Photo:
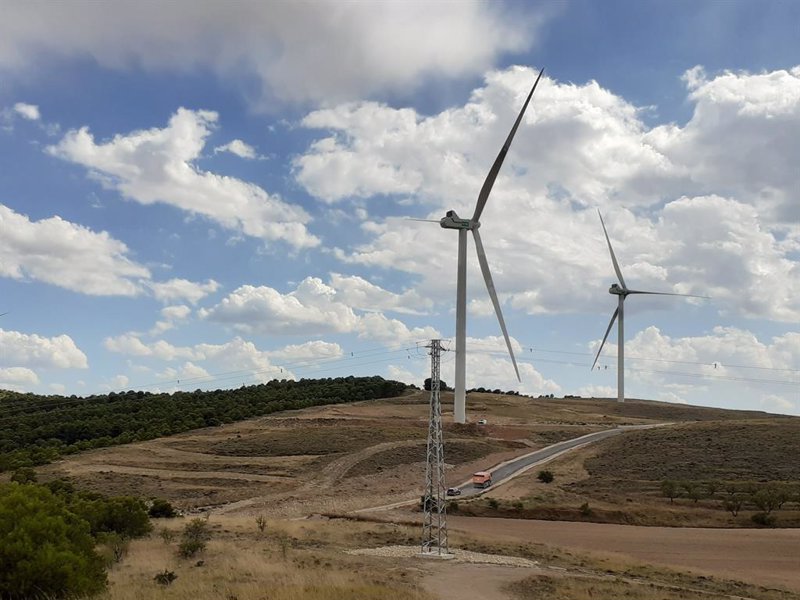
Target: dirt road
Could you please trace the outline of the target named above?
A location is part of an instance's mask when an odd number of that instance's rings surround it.
[[[708,529],[640,527],[621,525],[448,516],[448,528],[484,536],[489,535],[498,539],[543,543],[564,548],[608,554],[617,554],[643,562],[692,569],[719,576],[768,586],[772,585],[800,591],[800,529]]]

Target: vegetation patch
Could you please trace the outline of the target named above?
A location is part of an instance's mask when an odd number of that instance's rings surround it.
[[[793,448],[800,436],[800,419],[785,418],[768,421],[745,421],[696,423],[630,432],[603,442],[602,451],[586,461],[585,466],[590,475],[585,487],[591,488],[593,478],[607,478],[618,480],[660,482],[664,480],[773,481],[800,481],[800,462],[786,459],[788,450]]]
[[[44,396],[3,392],[0,419],[0,471],[45,464],[63,455],[91,449],[157,438],[203,427],[214,426],[286,410],[399,396],[406,391],[406,384],[379,377],[351,377],[275,381],[229,390],[159,393],[132,391],[85,397]]]
[[[263,434],[226,440],[206,448],[207,453],[224,456],[286,456],[335,454],[358,451],[381,442],[401,441],[415,439],[424,439],[425,429],[421,427],[399,427],[395,428],[383,426],[379,423],[353,423],[343,422],[319,424],[309,420],[307,425],[301,428],[272,430]]]
[[[347,473],[348,477],[372,475],[382,470],[401,465],[425,462],[426,442],[420,440],[419,444],[402,446],[379,451],[353,466]],[[506,450],[517,445],[501,442],[479,441],[466,441],[461,440],[445,442],[445,462],[452,465],[458,465],[470,462],[494,452]]]

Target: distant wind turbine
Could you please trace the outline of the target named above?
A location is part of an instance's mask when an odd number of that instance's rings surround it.
[[[618,307],[614,312],[591,368],[593,370],[598,360],[603,347],[615,320],[618,320],[618,367],[617,371],[618,383],[618,402],[624,402],[624,301],[628,295],[637,294],[662,295],[703,298],[707,299],[710,297],[697,295],[633,290],[627,288],[614,252],[601,214],[598,209],[598,213],[610,253],[614,269],[620,284],[615,283],[610,286],[609,293],[618,296]]]
[[[465,381],[466,363],[466,276],[467,232],[472,232],[483,277],[497,316],[517,377],[521,381],[518,368],[504,320],[479,232],[480,218],[515,134],[544,70],[542,68],[506,140],[488,174],[479,193],[475,210],[471,219],[460,219],[454,210],[450,210],[439,222],[442,228],[458,230],[458,255],[457,280],[455,377],[454,422],[459,423],[466,423]]]

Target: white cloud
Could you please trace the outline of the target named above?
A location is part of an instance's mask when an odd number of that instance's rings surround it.
[[[603,207],[609,232],[628,284],[637,289],[710,295],[721,312],[791,322],[800,320],[800,204],[795,201],[800,159],[800,67],[761,75],[725,74],[708,81],[698,71],[690,78],[695,112],[689,124],[647,128],[638,109],[593,81],[580,86],[543,79],[526,114],[482,218],[481,234],[501,300],[530,314],[596,311],[609,284],[615,279],[595,208]],[[470,216],[478,190],[536,74],[529,69],[512,68],[488,74],[484,86],[474,91],[469,102],[430,116],[371,102],[343,104],[309,113],[302,124],[326,132],[295,160],[295,178],[323,202],[375,201],[388,194],[422,205],[423,216],[437,220],[451,207],[464,217]],[[403,271],[417,276],[427,299],[451,303],[455,288],[456,236],[431,224],[390,218],[362,223],[365,241],[351,248],[336,248],[333,255],[345,262]],[[488,316],[488,306],[472,248],[468,250],[471,314]],[[650,298],[648,306],[667,306]],[[748,161],[748,169],[734,166]]]
[[[13,107],[15,112],[27,120],[36,121],[41,118],[38,106],[21,102],[17,102]]]
[[[503,391],[518,390],[522,393],[535,396],[540,394],[561,392],[561,387],[554,381],[543,376],[522,354],[522,348],[518,341],[512,337],[511,342],[517,361],[522,382],[517,380],[504,338],[500,336],[488,336],[481,338],[466,337],[466,388],[482,387],[490,389],[499,389]],[[443,377],[451,387],[454,382],[454,361],[449,360],[442,365]],[[454,343],[448,343],[448,347],[454,347]]]
[[[671,125],[655,128],[646,138],[690,179],[693,189],[702,193],[713,192],[745,198],[757,207],[762,219],[771,225],[800,227],[800,205],[797,201],[796,190],[800,188],[800,170],[796,167],[800,162],[800,66],[789,69],[755,74],[725,72],[710,80],[701,68],[687,71],[685,78],[695,109],[691,119],[682,129]]]
[[[266,286],[257,287],[246,285],[235,290],[215,306],[208,310],[200,310],[200,316],[215,321],[229,324],[242,331],[257,331],[265,333],[292,334],[314,334],[353,331],[359,319],[350,307],[336,300],[336,291],[322,282],[319,278],[307,277],[297,287],[295,291],[285,294]]]
[[[615,388],[608,386],[589,385],[578,388],[576,394],[584,397],[603,398],[617,398],[617,392]]]
[[[194,304],[209,294],[216,292],[220,286],[215,280],[210,279],[203,283],[199,283],[179,278],[174,278],[164,282],[153,282],[148,284],[152,290],[155,298],[164,302],[168,302],[184,300]]]
[[[34,221],[4,205],[0,205],[0,275],[17,279],[30,278],[88,295],[117,295],[132,296],[141,293],[140,280],[149,278],[150,274],[147,268],[130,259],[128,247],[105,232],[99,233],[56,216],[38,221]]]
[[[800,361],[800,332],[788,332],[764,342],[750,331],[734,327],[717,326],[703,336],[671,337],[652,326],[639,332],[631,339],[625,341],[626,396],[655,397],[668,401],[705,400],[710,394],[697,386],[703,383],[714,383],[718,397],[727,398],[729,393],[739,401],[748,397],[758,403],[768,389],[772,408],[779,409],[781,403],[792,402],[791,398],[796,395],[797,384],[793,384]],[[614,364],[616,360],[616,345],[606,342],[603,362]],[[732,400],[727,400],[721,405],[730,407]],[[596,348],[599,339],[591,344]]]
[[[358,276],[347,276],[336,273],[331,273],[330,284],[336,291],[339,298],[344,302],[357,309],[369,311],[391,311],[409,314],[423,314],[432,308],[433,304],[431,300],[423,297],[415,290],[405,290],[402,294],[397,294],[384,289]]]
[[[168,306],[161,309],[161,313],[164,318],[172,320],[182,320],[188,317],[191,312],[191,308],[185,305],[171,305],[173,306]]]
[[[342,356],[343,352],[339,344],[326,342],[321,340],[315,340],[296,345],[288,345],[278,350],[266,352],[272,361],[276,361],[280,363],[285,362],[328,360],[338,358]]]
[[[71,337],[67,335],[61,335],[49,338],[35,334],[27,334],[15,331],[0,330],[0,345],[3,349],[0,359],[0,363],[18,366],[65,369],[70,368],[77,368],[84,369],[88,368],[88,361],[86,356],[75,344]]]
[[[469,0],[452,3],[388,0],[379,3],[303,2],[210,4],[197,11],[194,3],[183,0],[148,9],[129,2],[106,5],[87,1],[48,5],[45,11],[39,3],[16,3],[5,7],[5,17],[0,23],[0,68],[24,70],[49,59],[90,58],[103,66],[117,69],[138,68],[160,71],[187,71],[207,67],[223,78],[261,83],[261,105],[269,96],[292,101],[326,101],[368,95],[387,90],[404,91],[418,86],[427,78],[468,77],[482,72],[507,51],[520,51],[532,46],[544,14],[530,16],[531,11],[515,11],[498,4]]]
[[[760,406],[765,410],[769,412],[776,412],[784,414],[800,414],[800,406],[796,400],[790,400],[781,396],[773,394],[764,394],[759,402]]]
[[[402,382],[411,385],[415,385],[419,387],[422,387],[424,383],[424,377],[421,378],[419,374],[415,374],[405,368],[394,365],[389,365],[387,369],[388,377],[393,380]]]
[[[0,368],[0,386],[4,389],[11,389],[18,390],[29,386],[39,384],[39,379],[36,373],[30,369],[25,367],[9,367],[7,368]]]
[[[380,313],[368,313],[360,317],[357,327],[360,338],[372,339],[383,343],[392,345],[413,343],[442,337],[436,328],[429,326],[409,328],[406,324],[396,319],[391,319]]]
[[[160,379],[171,380],[175,380],[184,384],[189,383],[195,380],[206,379],[211,375],[203,368],[189,361],[187,361],[177,369],[169,367],[157,374]]]
[[[121,354],[165,362],[184,361],[181,366],[166,366],[157,376],[163,379],[182,380],[205,378],[212,380],[220,379],[224,381],[241,377],[250,380],[266,381],[275,378],[296,378],[290,367],[298,363],[307,363],[306,367],[313,366],[315,362],[337,359],[342,355],[342,348],[337,344],[316,340],[268,351],[260,350],[251,342],[238,337],[221,344],[199,343],[192,346],[176,346],[164,340],[158,340],[149,343],[142,341],[136,333],[130,332],[119,336],[106,338],[103,343],[107,350]]]
[[[153,328],[149,331],[150,335],[159,335],[175,327],[177,322],[185,320],[191,313],[191,308],[185,305],[173,305],[162,308],[160,312],[163,319],[156,322]]]
[[[128,355],[146,357],[153,357],[161,360],[168,361],[174,360],[178,358],[186,358],[191,359],[199,356],[193,348],[176,346],[164,340],[160,340],[147,344],[141,341],[136,333],[127,333],[117,336],[105,337],[104,346],[109,351]]]
[[[245,285],[235,290],[214,307],[199,310],[200,317],[230,325],[239,331],[291,335],[337,333],[358,333],[360,338],[377,340],[386,343],[406,343],[414,340],[438,337],[438,332],[432,327],[409,327],[397,319],[391,319],[378,312],[356,313],[350,301],[359,306],[365,304],[367,296],[379,304],[397,306],[406,301],[402,295],[393,294],[361,279],[334,275],[329,286],[317,277],[308,277],[298,284],[294,291],[284,294],[270,287]],[[340,293],[335,284],[342,284],[345,291]]]
[[[688,284],[682,291],[689,293],[705,293],[728,306],[735,306],[740,313],[749,316],[768,316],[774,319],[792,322],[800,321],[800,262],[790,259],[782,250],[774,237],[767,229],[753,206],[714,196],[694,198],[682,198],[666,205],[662,214],[659,235],[666,239],[674,239],[673,248],[663,261],[680,281],[697,281],[694,285]]]
[[[194,111],[181,108],[172,117],[167,128],[136,131],[128,135],[118,135],[108,142],[97,144],[87,127],[68,132],[58,144],[47,148],[51,154],[84,166],[105,186],[117,190],[126,197],[143,204],[165,203],[195,215],[201,215],[234,232],[270,241],[284,241],[296,249],[317,246],[320,241],[305,229],[310,217],[302,208],[286,203],[279,196],[269,194],[259,186],[234,178],[200,170],[193,162],[199,158],[218,116],[212,111]]]
[[[235,139],[228,143],[214,148],[214,153],[227,152],[234,154],[242,158],[249,159],[256,159],[257,154],[254,148],[243,141],[239,139]]]

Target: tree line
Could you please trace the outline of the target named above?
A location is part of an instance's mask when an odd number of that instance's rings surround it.
[[[406,384],[377,377],[349,377],[291,380],[274,380],[262,384],[224,390],[163,393],[131,391],[83,397],[45,396],[4,392],[0,404],[0,472],[44,464],[65,455],[90,449],[152,439],[203,427],[214,426],[286,410],[399,396],[406,390]]]

